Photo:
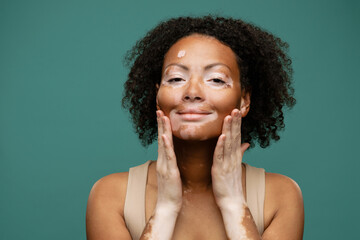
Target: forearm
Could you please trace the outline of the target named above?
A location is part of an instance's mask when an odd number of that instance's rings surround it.
[[[179,212],[176,208],[169,206],[156,206],[155,210],[153,215],[148,222],[140,239],[141,240],[167,240],[171,239],[173,234],[177,217]]]
[[[237,240],[260,240],[262,239],[258,231],[250,211],[245,201],[241,200],[236,203],[227,203],[225,207],[220,207],[228,239],[232,240],[236,239]]]

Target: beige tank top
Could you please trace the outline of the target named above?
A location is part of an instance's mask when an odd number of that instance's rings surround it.
[[[140,237],[146,225],[145,212],[145,194],[147,179],[148,167],[151,162],[151,159],[145,163],[136,167],[130,168],[129,172],[127,189],[124,207],[124,217],[126,225],[131,235],[133,240],[138,240]],[[246,171],[246,189],[247,203],[260,234],[261,236],[264,230],[264,219],[263,215],[265,194],[265,169],[253,167],[245,163]]]

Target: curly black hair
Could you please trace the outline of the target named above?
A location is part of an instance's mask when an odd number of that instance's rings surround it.
[[[171,46],[180,39],[195,33],[210,36],[215,38],[232,49],[237,56],[238,65],[240,70],[240,80],[242,88],[251,93],[250,111],[242,121],[242,142],[249,142],[251,147],[255,147],[254,140],[258,140],[262,148],[269,146],[271,138],[277,141],[281,138],[277,132],[285,127],[283,109],[285,105],[290,109],[295,105],[294,90],[291,85],[292,73],[291,60],[287,54],[288,44],[272,34],[254,25],[238,19],[220,17],[220,16],[207,15],[202,17],[182,17],[170,19],[161,23],[146,34],[143,38],[139,40],[133,48],[126,53],[125,59],[125,65],[130,68],[127,80],[124,85],[124,96],[122,100],[123,107],[129,109],[135,129],[144,147],[150,144],[157,138],[156,103],[157,88],[155,84],[160,84],[164,57]]]

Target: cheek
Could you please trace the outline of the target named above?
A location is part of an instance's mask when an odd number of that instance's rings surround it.
[[[177,117],[176,118],[176,114],[174,110],[173,110],[169,113],[169,117],[171,125],[173,131],[180,131],[181,123]]]
[[[165,115],[169,117],[171,109],[173,109],[178,105],[179,105],[181,101],[181,97],[177,91],[171,91],[171,89],[163,88],[165,87],[160,87],[159,92],[158,90],[157,96],[156,98],[158,107],[163,111]]]
[[[157,103],[159,107],[170,120],[172,131],[175,136],[182,139],[192,140],[199,139],[203,140],[219,136],[221,134],[224,118],[232,113],[230,112],[235,108],[239,108],[240,104],[240,95],[227,91],[222,92],[209,90],[203,92],[205,101],[203,104],[207,105],[215,111],[214,117],[203,122],[195,123],[183,123],[176,115],[177,106],[183,104],[182,97],[179,90],[161,86],[157,95]]]
[[[210,98],[212,102],[210,102],[214,109],[218,112],[219,116],[218,117],[222,120],[228,115],[230,115],[233,109],[238,108],[239,110],[240,104],[240,99],[241,99],[240,95],[233,93],[226,92],[222,93],[218,93],[212,94],[210,95],[212,96],[207,96],[209,100]]]

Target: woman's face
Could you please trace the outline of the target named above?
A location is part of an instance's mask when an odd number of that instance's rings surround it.
[[[157,107],[163,111],[166,116],[170,119],[173,135],[180,139],[189,140],[204,140],[218,137],[221,133],[224,118],[231,113],[234,108],[240,109],[241,105],[249,104],[249,96],[243,99],[240,83],[240,74],[235,55],[231,49],[213,37],[195,34],[181,39],[174,44],[165,55],[162,71],[162,76],[161,83],[158,89],[157,98]]]

